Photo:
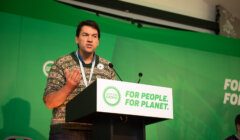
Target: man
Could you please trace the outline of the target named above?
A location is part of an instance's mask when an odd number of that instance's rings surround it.
[[[109,79],[115,79],[115,74],[113,70],[109,67],[109,61],[102,58],[95,54],[95,51],[99,44],[100,38],[100,30],[97,24],[93,21],[88,20],[80,23],[77,28],[76,33],[75,41],[78,46],[78,50],[64,56],[55,61],[50,70],[48,77],[44,95],[43,98],[44,102],[49,109],[53,109],[52,115],[53,114],[51,123],[49,140],[54,140],[85,140],[90,139],[91,133],[91,124],[84,123],[70,122],[65,122],[65,114],[66,104],[78,94],[79,94],[90,84],[98,78]]]
[[[238,114],[235,119],[236,133],[235,135],[230,136],[224,140],[240,140],[240,114]]]

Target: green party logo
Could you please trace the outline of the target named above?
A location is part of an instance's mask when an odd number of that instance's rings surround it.
[[[117,88],[110,86],[112,87],[107,87],[104,91],[103,96],[105,103],[111,106],[115,106],[120,102],[121,98],[121,96],[119,90]]]
[[[54,62],[55,61],[48,60],[50,61],[46,61],[43,65],[43,68],[42,69],[45,76],[47,77],[51,67]]]

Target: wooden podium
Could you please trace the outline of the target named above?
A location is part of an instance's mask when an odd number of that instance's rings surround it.
[[[76,122],[93,123],[93,129],[92,133],[93,137],[93,140],[145,140],[145,126],[153,123],[169,119],[173,119],[173,112],[172,89],[170,88],[149,85],[132,83],[128,82],[124,82],[112,80],[98,79],[87,87],[83,92],[79,94],[72,100],[67,104],[66,109],[66,122]]]

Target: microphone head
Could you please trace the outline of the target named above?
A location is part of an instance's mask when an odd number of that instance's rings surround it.
[[[142,78],[143,74],[141,72],[138,74],[140,78],[141,76]]]
[[[112,68],[113,68],[113,64],[111,63],[109,63],[109,67]]]

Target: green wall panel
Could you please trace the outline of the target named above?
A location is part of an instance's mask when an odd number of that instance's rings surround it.
[[[5,21],[0,23],[1,30],[0,37],[1,37],[0,50],[2,65],[0,72],[1,74],[1,78],[0,82],[1,88],[0,104],[1,108],[0,121],[0,139],[2,139],[8,135],[18,135],[29,136],[35,139],[47,139],[49,130],[50,123],[51,111],[46,108],[42,100],[44,89],[46,82],[46,77],[43,71],[43,66],[46,61],[53,61],[59,57],[76,50],[77,48],[75,42],[75,27],[25,17],[4,13],[0,13],[0,18]],[[102,36],[99,48],[96,53],[104,57],[109,60],[111,60],[115,44],[115,36],[110,34],[102,33]]]
[[[225,105],[223,101],[225,90],[223,90],[225,78],[234,79],[240,79],[240,58],[238,57],[231,56],[208,52],[185,48],[145,41],[119,37],[117,40],[114,54],[113,61],[121,74],[123,79],[132,82],[136,82],[138,71],[143,73],[142,83],[173,88],[174,114],[174,119],[151,125],[147,128],[147,139],[159,139],[163,138],[168,139],[213,139],[223,139],[230,134],[235,132],[234,122],[234,118],[237,113],[239,113],[239,105],[231,105],[228,101]],[[208,43],[214,45],[214,40]]]
[[[43,66],[45,62],[54,60],[59,57],[76,49],[74,38],[76,26],[80,20],[88,19],[92,19],[97,21],[100,25],[102,33],[100,45],[96,53],[104,57],[113,62],[114,66],[125,81],[137,82],[139,72],[143,73],[142,83],[169,87],[173,87],[174,111],[174,119],[153,124],[148,126],[146,131],[148,140],[170,139],[222,139],[231,134],[235,133],[235,128],[233,122],[236,113],[239,113],[239,105],[232,105],[228,102],[225,104],[223,103],[225,92],[234,93],[230,90],[224,90],[224,82],[225,78],[240,80],[240,40],[202,33],[179,31],[147,26],[139,28],[129,22],[124,21],[88,12],[50,0],[34,1],[26,0],[22,1],[11,0],[7,1],[2,1],[0,5],[0,55],[1,59],[0,80],[0,140],[9,135],[26,135],[38,140],[47,139],[49,129],[51,113],[44,105],[42,100],[42,96],[46,82],[46,77],[43,71]],[[239,90],[234,94],[239,95]]]

